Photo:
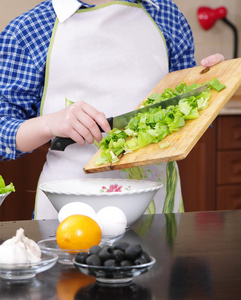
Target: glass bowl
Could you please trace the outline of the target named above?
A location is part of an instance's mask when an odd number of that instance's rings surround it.
[[[9,193],[0,194],[0,206],[1,206],[4,200],[11,192],[7,192]]]
[[[104,246],[112,246],[112,245],[123,237],[126,231],[124,232],[119,234],[113,235],[102,235],[101,240],[99,246],[103,247]]]
[[[89,252],[89,249],[84,249],[77,250],[79,249],[74,250],[66,249],[61,249],[58,245],[56,239],[57,238],[49,238],[51,239],[47,239],[39,241],[38,244],[41,249],[42,250],[48,252],[54,253],[54,254],[58,255],[58,262],[65,265],[73,265],[73,260],[78,252]]]
[[[110,285],[114,286],[126,285],[131,284],[133,277],[135,277],[147,272],[152,268],[156,261],[155,257],[150,257],[151,261],[147,263],[141,265],[137,265],[121,267],[116,267],[96,266],[88,265],[79,263],[74,260],[74,264],[77,269],[81,272],[87,275],[91,275],[96,277],[96,282],[100,285]]]
[[[41,259],[39,262],[33,263],[26,263],[4,264],[0,264],[0,278],[4,280],[13,280],[17,281],[28,280],[34,278],[37,273],[43,272],[53,267],[57,261],[58,257],[56,254],[43,251],[42,252]]]

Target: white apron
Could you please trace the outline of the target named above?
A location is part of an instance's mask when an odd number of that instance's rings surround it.
[[[140,4],[133,4],[119,1],[77,11],[74,15],[63,23],[56,22],[51,41],[47,60],[45,88],[41,108],[41,114],[47,114],[65,108],[65,96],[72,101],[84,100],[99,110],[104,112],[107,117],[121,114],[134,109],[149,93],[168,71],[168,60],[165,42],[162,34],[152,19]],[[74,144],[67,146],[64,152],[49,150],[46,162],[40,177],[39,183],[62,179],[99,177],[114,178],[131,178],[163,181],[164,188],[156,194],[156,199],[150,207],[152,212],[162,211],[166,192],[166,170],[167,164],[163,164],[95,174],[85,174],[83,168],[97,150],[96,146],[87,144],[83,146]],[[57,213],[43,192],[38,189],[35,210],[35,219],[57,218]],[[170,172],[177,177],[173,188],[178,196],[176,210],[178,210],[180,199],[180,188],[178,172],[175,163],[170,165]]]

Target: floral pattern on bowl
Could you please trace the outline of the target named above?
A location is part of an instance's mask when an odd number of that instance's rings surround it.
[[[123,190],[123,186],[116,184],[111,184],[109,187],[103,186],[102,187],[100,190],[100,192],[108,193],[115,192],[123,192],[122,188]],[[127,186],[129,187],[124,188],[125,191],[129,191],[131,190],[131,186]]]

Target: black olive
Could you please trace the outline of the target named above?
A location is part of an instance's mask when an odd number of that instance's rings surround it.
[[[75,260],[76,262],[95,266],[103,266],[114,267],[119,266],[123,267],[127,266],[140,265],[150,262],[151,260],[150,256],[143,250],[140,244],[130,244],[126,242],[119,242],[111,246],[95,246],[91,247],[89,253],[84,252],[80,252],[76,255]],[[123,251],[120,249],[126,249]]]
[[[89,254],[94,254],[98,255],[98,254],[102,248],[100,246],[96,245],[97,246],[92,246],[89,251]]]
[[[125,257],[124,252],[118,249],[117,249],[113,251],[113,253],[115,261],[119,262],[124,260]]]
[[[110,259],[113,259],[114,257],[113,251],[114,251],[112,247],[108,246],[106,246],[102,248],[98,254],[99,258],[103,261]]]
[[[77,254],[75,258],[75,261],[79,263],[84,264],[86,263],[86,258],[88,257],[88,253],[86,252],[81,252],[77,253]]]
[[[143,251],[140,257],[145,259],[146,260],[146,264],[147,263],[151,262],[151,258],[150,257],[147,253],[148,252]]]
[[[93,255],[89,255],[86,259],[86,263],[87,265],[100,266],[102,265],[101,260],[96,254],[91,254]]]
[[[128,242],[122,241],[118,241],[120,242],[116,242],[114,245],[114,249],[118,249],[124,252],[126,248],[130,245]]]
[[[146,259],[143,257],[139,257],[135,259],[134,264],[137,265],[141,265],[147,263]]]
[[[131,266],[134,264],[130,261],[128,260],[124,260],[120,262],[120,266],[124,267],[127,266]]]
[[[118,266],[117,262],[113,259],[109,259],[104,262],[104,266],[110,267],[114,267]]]
[[[130,260],[134,260],[141,255],[143,251],[141,246],[138,244],[132,244],[134,245],[129,245],[125,250],[125,254],[126,258]]]

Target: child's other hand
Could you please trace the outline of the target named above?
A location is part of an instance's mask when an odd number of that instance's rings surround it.
[[[217,53],[217,54],[212,55],[205,58],[201,60],[201,65],[205,67],[210,67],[219,63],[220,62],[225,60],[224,56],[221,54]]]

